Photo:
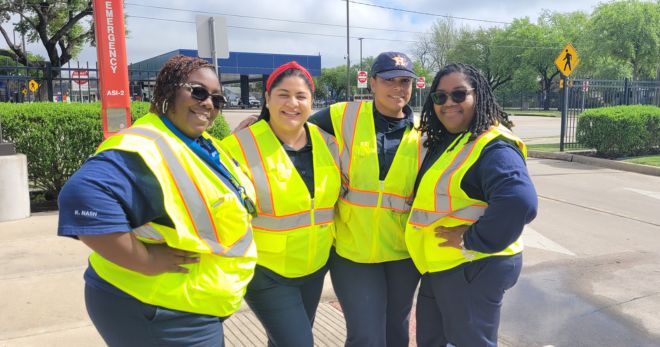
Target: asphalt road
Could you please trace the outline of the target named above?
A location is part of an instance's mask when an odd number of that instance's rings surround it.
[[[660,346],[660,256],[660,178],[560,161],[531,159],[528,163],[539,197],[539,215],[525,230],[525,266],[519,283],[506,294],[502,319],[501,340],[512,346]]]

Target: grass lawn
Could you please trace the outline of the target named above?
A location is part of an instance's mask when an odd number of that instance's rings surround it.
[[[625,159],[622,161],[628,162],[653,166],[657,166],[660,167],[660,155],[650,155],[648,156],[643,156]]]
[[[511,115],[516,116],[530,116],[553,117],[559,117],[561,116],[561,112],[556,110],[550,110],[546,111],[542,110],[527,110],[509,109],[505,109],[505,111]]]
[[[529,150],[533,150],[545,152],[558,152],[560,151],[559,144],[555,143],[556,144],[533,144],[527,145],[527,146]],[[586,148],[578,147],[579,148],[572,147],[568,148],[566,147],[564,148],[565,152],[576,151],[588,150],[590,148]]]

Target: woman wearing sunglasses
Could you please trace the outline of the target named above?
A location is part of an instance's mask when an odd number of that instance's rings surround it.
[[[205,131],[213,122],[226,102],[214,67],[203,59],[175,56],[166,62],[157,77],[150,112],[127,129],[105,140],[94,155],[68,180],[59,197],[59,235],[78,238],[93,250],[85,276],[85,300],[89,316],[106,343],[111,346],[222,346],[224,342],[222,321],[237,310],[254,271],[256,255],[250,224],[254,195],[251,182]]]
[[[258,254],[258,263],[253,280],[248,287],[245,300],[264,326],[271,346],[290,346],[309,347],[314,345],[312,327],[322,291],[329,256],[335,235],[334,208],[339,195],[341,183],[338,147],[335,138],[307,121],[312,109],[314,82],[308,71],[296,62],[289,62],[275,69],[270,75],[266,84],[265,103],[258,121],[248,128],[240,130],[221,142],[247,173],[257,190],[257,216],[252,222]]]
[[[415,186],[416,193],[406,229],[406,242],[414,263],[423,275],[417,300],[417,345],[422,346],[497,346],[497,336],[503,293],[517,282],[522,266],[522,242],[520,238],[524,226],[535,218],[537,210],[537,196],[525,164],[526,148],[523,142],[510,131],[512,125],[507,115],[497,103],[487,80],[475,67],[462,64],[450,64],[438,72],[433,81],[430,94],[423,107],[420,128],[427,138],[424,144],[428,149]]]

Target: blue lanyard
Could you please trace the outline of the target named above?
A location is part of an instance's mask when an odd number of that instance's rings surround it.
[[[221,162],[218,150],[215,147],[211,141],[201,136],[196,140],[194,140],[184,134],[172,124],[170,120],[163,116],[159,117],[163,123],[196,154],[201,158],[232,185],[235,193],[242,203],[245,204],[245,193],[244,188],[240,185],[236,179]]]

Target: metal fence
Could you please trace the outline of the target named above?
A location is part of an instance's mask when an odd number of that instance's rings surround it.
[[[68,64],[62,67],[53,67],[48,64],[42,67],[28,67],[20,65],[0,66],[0,102],[21,102],[42,101],[65,102],[92,102],[100,100],[98,85],[98,70],[96,65],[82,64],[78,63]],[[131,68],[129,64],[129,85],[131,100],[140,100],[149,101],[153,93],[153,86],[158,70],[140,70]]]
[[[660,81],[605,80],[579,79],[569,80],[568,87],[568,109],[563,142],[566,148],[574,148],[579,147],[576,136],[577,134],[577,125],[579,116],[585,109],[623,105],[651,105],[660,106]]]

